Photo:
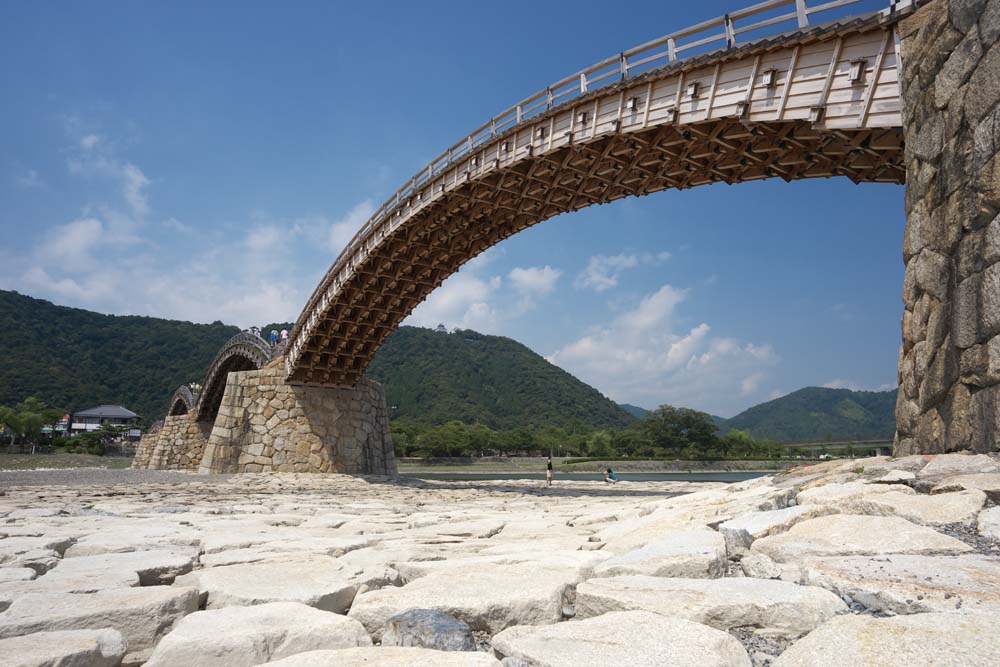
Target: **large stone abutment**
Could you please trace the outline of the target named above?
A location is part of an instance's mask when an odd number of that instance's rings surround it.
[[[284,382],[281,358],[260,369],[229,373],[218,413],[213,422],[197,420],[193,411],[185,415],[167,417],[160,432],[146,436],[140,444],[133,467],[155,469],[196,470],[202,473],[266,472],[273,471],[395,475],[396,467],[383,390],[379,383],[366,379],[353,388],[330,388],[288,385]]]
[[[895,454],[935,453],[969,449],[982,452],[998,450],[1000,435],[1000,173],[1000,0],[933,0],[899,23],[903,66],[902,84],[907,178],[905,204],[907,219],[903,252],[905,268],[897,418]]]

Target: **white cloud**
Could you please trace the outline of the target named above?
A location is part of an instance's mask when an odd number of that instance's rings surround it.
[[[368,199],[356,205],[341,218],[330,225],[328,235],[328,245],[335,254],[341,252],[347,245],[355,234],[373,214],[375,210],[372,200]]]
[[[708,323],[701,323],[691,327],[682,327],[677,317],[677,307],[690,296],[687,290],[666,285],[642,299],[638,305],[553,353],[549,360],[605,392],[617,401],[643,405],[671,404],[696,408],[720,414],[731,414],[760,392],[769,368],[777,363],[778,358],[770,346],[748,343],[725,337],[713,337]]]
[[[277,226],[273,225],[260,225],[251,229],[244,242],[246,247],[251,251],[256,253],[273,252],[280,248],[282,241],[283,230]]]
[[[44,185],[37,171],[29,168],[19,175],[15,176],[14,181],[19,188],[26,189],[30,189],[43,187]]]
[[[81,149],[88,151],[93,150],[100,143],[101,139],[99,135],[91,133],[93,134],[88,134],[80,138],[79,144]]]
[[[885,383],[875,386],[865,385],[858,382],[842,378],[835,378],[823,384],[822,387],[833,389],[848,389],[854,391],[885,391],[897,388],[897,382]]]
[[[101,221],[95,218],[82,218],[53,228],[49,233],[47,242],[39,249],[39,256],[48,262],[57,264],[66,270],[75,271],[91,268],[97,261],[93,254],[104,234],[104,227]]]
[[[555,288],[556,283],[562,274],[562,272],[547,265],[542,267],[515,268],[511,270],[508,276],[513,287],[520,295],[519,307],[522,311],[526,311],[534,307],[537,299],[551,293]]]
[[[652,265],[663,263],[671,258],[671,254],[665,251],[657,253],[627,254],[620,254],[611,256],[603,255],[596,255],[589,258],[587,266],[577,277],[574,285],[579,288],[590,288],[598,292],[602,292],[617,286],[621,275],[624,271],[636,268],[641,264]]]
[[[502,280],[498,275],[491,278],[481,278],[475,272],[463,270],[449,277],[420,304],[407,319],[406,323],[417,326],[432,327],[443,324],[448,328],[465,328],[488,332],[495,331],[499,315],[491,302],[496,292],[502,286]]]

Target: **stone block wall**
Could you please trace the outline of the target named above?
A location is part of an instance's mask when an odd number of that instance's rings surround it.
[[[259,370],[230,373],[220,408],[199,468],[202,473],[260,472],[279,471],[396,475],[396,467],[383,391],[379,383],[366,379],[350,389],[296,386],[284,384],[281,359]]]
[[[135,469],[182,470],[196,470],[202,458],[211,428],[211,423],[194,421],[189,415],[167,416],[159,432],[144,435],[139,444],[132,466]]]
[[[984,452],[998,450],[1000,435],[1000,179],[1000,0],[932,0],[900,23],[903,105],[907,176],[905,204],[907,223],[904,238],[903,341],[900,353],[895,454],[934,453],[968,449]]]

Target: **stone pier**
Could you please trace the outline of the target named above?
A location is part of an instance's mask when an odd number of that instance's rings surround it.
[[[284,383],[281,360],[257,371],[246,371],[229,374],[220,409],[198,470],[203,473],[250,472],[309,472],[396,475],[396,468],[383,390],[378,383],[365,378],[353,388],[329,388],[288,385]]]
[[[902,82],[907,180],[905,203],[907,223],[904,239],[903,342],[900,353],[895,454],[935,453],[969,449],[980,452],[997,451],[1000,433],[1000,171],[1000,2],[995,0],[934,0],[900,23],[903,70]]]
[[[307,472],[396,475],[396,467],[383,390],[378,383],[364,378],[355,388],[333,388],[293,386],[284,383],[281,358],[259,370],[228,373],[219,411],[214,421],[197,421],[193,414],[167,417],[161,430],[142,439],[133,464],[134,468],[193,470],[203,473],[275,472]]]

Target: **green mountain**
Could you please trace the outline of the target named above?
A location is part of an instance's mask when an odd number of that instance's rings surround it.
[[[819,440],[853,440],[871,438],[892,438],[895,430],[895,418],[896,390],[878,392],[806,387],[780,398],[760,404],[722,422],[720,431],[725,432],[733,429],[748,430],[754,438],[789,442]]]
[[[448,333],[413,327],[401,327],[391,334],[368,368],[368,374],[385,386],[391,418],[400,422],[438,424],[453,420],[483,424],[491,428],[505,430],[519,427],[568,426],[575,425],[598,428],[612,428],[627,425],[633,418],[608,398],[514,340],[463,330]]]
[[[0,357],[0,404],[12,404],[33,395],[60,409],[77,410],[104,403],[123,404],[149,422],[165,413],[171,393],[182,383],[199,380],[224,342],[240,329],[217,322],[208,325],[146,317],[105,315],[79,309],[64,307],[9,291],[0,291],[0,330],[5,331],[9,341]]]
[[[625,403],[619,403],[618,407],[627,412],[638,419],[643,419],[648,415],[650,411],[639,406]]]
[[[70,411],[104,403],[122,403],[150,422],[164,415],[171,392],[183,382],[200,381],[216,353],[240,329],[217,322],[207,325],[145,317],[105,315],[79,309],[64,307],[8,291],[0,291],[0,326],[12,340],[0,358],[0,404],[13,404],[31,395]],[[495,429],[544,426],[620,427],[633,418],[593,389],[513,340],[467,331],[444,333],[404,326],[390,336],[369,367],[369,374],[385,386],[392,419],[404,422],[438,424],[453,420],[484,424]],[[288,324],[267,324],[262,330],[289,328]]]

